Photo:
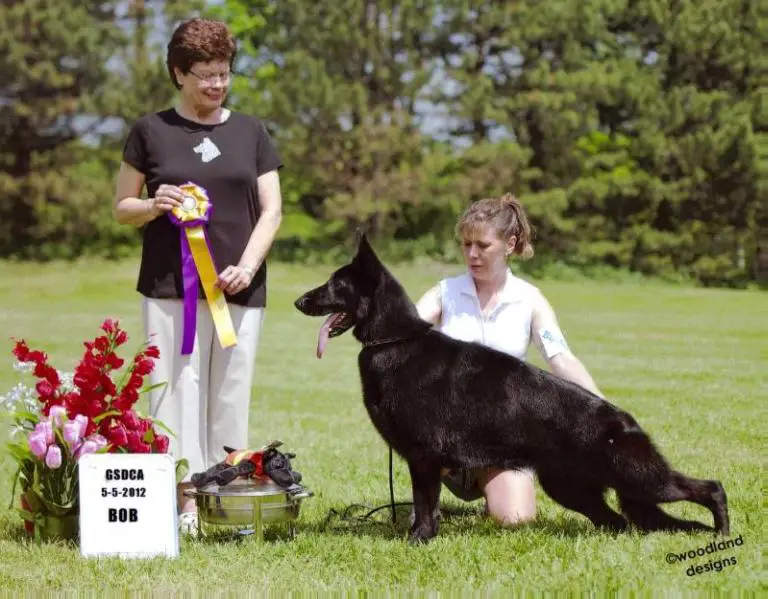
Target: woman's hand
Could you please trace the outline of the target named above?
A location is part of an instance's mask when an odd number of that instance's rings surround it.
[[[154,197],[149,200],[150,204],[150,209],[156,217],[162,214],[170,211],[176,207],[181,205],[185,194],[178,186],[163,184],[158,187]]]
[[[237,266],[229,265],[220,273],[217,281],[216,286],[229,295],[233,295],[247,288],[252,281],[255,274],[255,270],[248,266]]]

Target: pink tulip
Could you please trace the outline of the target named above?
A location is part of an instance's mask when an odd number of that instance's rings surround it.
[[[79,423],[75,421],[69,421],[64,424],[63,431],[63,437],[66,442],[70,447],[74,447],[81,437],[81,432]]]
[[[51,406],[49,413],[49,417],[51,421],[52,421],[56,428],[61,428],[63,423],[67,420],[67,414],[66,409],[62,406]]]
[[[55,438],[54,435],[53,424],[49,420],[45,420],[38,423],[35,427],[35,431],[41,434],[45,440],[46,444],[49,445],[53,443]]]
[[[79,424],[80,432],[80,437],[85,436],[87,429],[89,421],[88,417],[81,414],[79,414],[74,417],[74,421]]]
[[[84,455],[94,453],[107,446],[107,439],[99,434],[93,434],[82,440],[82,443],[76,448],[75,455],[76,459],[80,459]]]
[[[88,439],[95,443],[97,450],[106,447],[107,443],[107,439],[99,434],[92,434]]]
[[[75,458],[79,460],[82,456],[95,453],[98,449],[96,442],[90,439],[85,439],[82,443],[78,448],[75,453]]]
[[[29,448],[33,455],[39,459],[42,459],[46,454],[48,443],[46,442],[44,434],[40,432],[34,431],[28,435],[28,442]]]
[[[45,463],[47,467],[52,469],[56,469],[60,467],[62,462],[62,454],[60,448],[56,445],[51,445],[48,449],[45,458]]]

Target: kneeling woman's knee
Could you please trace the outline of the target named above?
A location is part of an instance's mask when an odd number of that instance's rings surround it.
[[[527,472],[513,471],[491,473],[484,487],[488,514],[495,520],[504,526],[517,526],[534,520],[536,516],[535,490],[533,478]]]
[[[503,506],[496,506],[488,505],[488,514],[497,522],[503,526],[508,527],[513,527],[522,525],[534,521],[536,517],[536,509],[535,504],[522,506],[511,505]]]

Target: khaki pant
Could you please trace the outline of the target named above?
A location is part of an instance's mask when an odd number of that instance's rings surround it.
[[[149,378],[151,384],[167,382],[166,386],[152,391],[150,399],[150,416],[163,422],[176,436],[170,436],[170,452],[176,459],[187,458],[190,470],[184,480],[188,481],[192,473],[204,471],[225,458],[224,445],[239,448],[248,448],[248,416],[256,353],[264,315],[264,308],[250,308],[229,304],[229,310],[237,336],[238,344],[227,349],[222,349],[215,331],[209,308],[204,300],[198,301],[196,334],[193,352],[185,357],[181,355],[183,327],[183,302],[179,300],[143,298],[142,310],[145,333],[152,343],[160,349],[160,356]]]

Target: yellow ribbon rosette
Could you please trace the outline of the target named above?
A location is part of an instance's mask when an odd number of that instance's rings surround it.
[[[189,182],[179,187],[185,194],[182,204],[169,212],[169,218],[180,230],[182,279],[184,290],[184,307],[182,355],[192,354],[196,329],[196,316],[198,280],[202,283],[203,288],[220,344],[224,349],[237,344],[237,338],[223,291],[215,286],[218,276],[213,260],[210,246],[203,226],[208,222],[212,204],[205,189],[193,183]]]

